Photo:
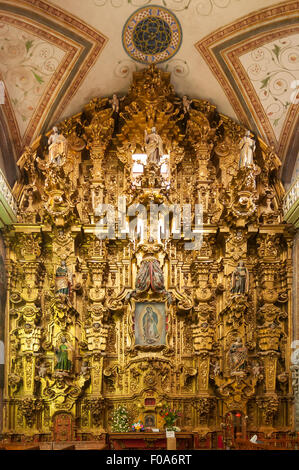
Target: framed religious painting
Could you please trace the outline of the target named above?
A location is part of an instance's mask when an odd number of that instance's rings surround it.
[[[156,427],[156,418],[154,414],[148,414],[144,416],[144,427],[147,428],[151,428]]]
[[[136,302],[135,307],[134,323],[135,327],[135,346],[150,347],[160,347],[166,345],[166,328],[167,320],[165,303],[161,302]]]

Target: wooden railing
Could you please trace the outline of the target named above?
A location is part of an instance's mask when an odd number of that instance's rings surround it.
[[[58,442],[46,442],[30,444],[13,442],[9,443],[0,443],[0,450],[13,450],[11,451],[20,450],[81,450],[102,450],[107,449],[108,445],[104,442],[96,441],[87,442],[80,441],[76,442],[64,442],[66,443]]]
[[[239,439],[235,439],[235,448],[238,450],[295,450],[299,450],[299,441],[290,439],[275,439],[259,440],[256,444],[249,441],[249,440]]]
[[[40,446],[38,445],[29,445],[11,444],[3,444],[5,445],[1,445],[0,450],[14,450],[12,451],[19,450],[40,450]]]

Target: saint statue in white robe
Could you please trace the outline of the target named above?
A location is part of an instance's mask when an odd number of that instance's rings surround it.
[[[160,159],[163,155],[163,142],[161,138],[157,133],[155,127],[153,127],[150,134],[147,134],[147,132],[145,129],[145,148],[147,156],[147,163],[151,163],[158,164],[160,163]]]
[[[240,150],[241,149],[240,153],[239,168],[251,166],[253,165],[253,161],[254,153],[256,146],[255,141],[250,136],[250,131],[247,131],[245,136],[241,139],[239,146]]]

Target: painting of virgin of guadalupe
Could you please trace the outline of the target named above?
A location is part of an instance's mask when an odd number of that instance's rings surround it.
[[[165,344],[166,326],[165,303],[158,303],[140,302],[136,303],[135,312],[135,344],[145,346],[159,346]]]

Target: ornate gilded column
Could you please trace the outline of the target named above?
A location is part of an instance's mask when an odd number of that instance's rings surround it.
[[[102,170],[102,164],[106,149],[112,136],[114,125],[114,120],[112,117],[112,109],[101,109],[95,105],[96,106],[86,108],[92,118],[89,126],[85,126],[85,130],[87,141],[87,147],[90,151],[91,160],[93,164],[92,177],[92,181],[102,181],[103,177]]]
[[[41,351],[42,328],[40,324],[41,311],[40,304],[40,295],[44,274],[44,269],[40,258],[41,252],[42,236],[38,229],[32,227],[33,231],[26,234],[22,233],[15,233],[16,245],[11,243],[12,231],[7,233],[6,239],[9,257],[13,258],[16,252],[19,256],[19,262],[13,265],[16,271],[10,279],[9,286],[9,296],[11,319],[7,329],[11,343],[15,345],[11,351],[7,351],[8,383],[9,388],[7,392],[10,399],[15,399],[14,418],[10,415],[10,419],[15,419],[22,428],[23,418],[30,429],[36,427],[36,412],[42,409],[41,401],[35,398],[35,380],[36,360]],[[21,383],[23,387],[22,398],[18,398],[18,390]],[[10,427],[11,423],[7,422],[6,427]]]
[[[208,164],[210,160],[211,153],[214,145],[214,143],[210,143],[201,141],[197,142],[192,143],[195,153],[197,161],[198,166],[197,173],[197,181],[205,182],[206,185],[208,185],[208,179],[209,174],[208,169]]]
[[[207,432],[209,419],[209,415],[215,404],[215,400],[210,396],[209,389],[210,363],[210,356],[212,352],[215,335],[214,320],[215,322],[214,292],[212,286],[212,279],[213,263],[200,260],[208,255],[212,256],[213,250],[214,235],[208,237],[204,238],[204,243],[198,255],[194,260],[191,266],[192,279],[196,287],[194,290],[194,297],[195,305],[193,310],[194,314],[192,327],[193,345],[194,351],[197,357],[198,378],[197,387],[197,399],[192,401],[192,405],[196,411],[197,417],[197,428],[201,432]]]
[[[288,314],[283,305],[288,300],[288,296],[285,296],[283,281],[284,277],[284,266],[280,258],[280,251],[281,239],[279,235],[271,233],[261,233],[257,238],[257,242],[258,246],[257,251],[261,260],[258,264],[258,275],[260,290],[260,299],[262,304],[258,311],[258,339],[259,357],[263,360],[265,377],[265,395],[261,397],[257,397],[257,403],[262,413],[262,420],[264,428],[269,431],[273,425],[273,420],[278,410],[280,401],[277,391],[278,360],[281,359],[283,363],[286,360],[282,353],[284,346],[284,340],[287,335],[284,325],[284,320],[288,319]],[[277,289],[277,281],[280,277],[282,284]],[[277,273],[281,273],[279,277]]]
[[[103,393],[103,371],[104,359],[109,328],[107,323],[109,311],[105,305],[106,293],[106,286],[108,265],[107,260],[107,253],[105,243],[94,235],[85,234],[85,239],[83,243],[83,248],[86,258],[86,266],[89,274],[87,286],[87,292],[88,302],[86,306],[87,310],[87,314],[85,320],[85,341],[84,350],[86,351],[85,358],[89,360],[90,382],[90,386],[82,407],[83,416],[86,416],[86,424],[92,428],[96,427],[103,431],[103,419],[104,417],[102,412],[104,404]]]

